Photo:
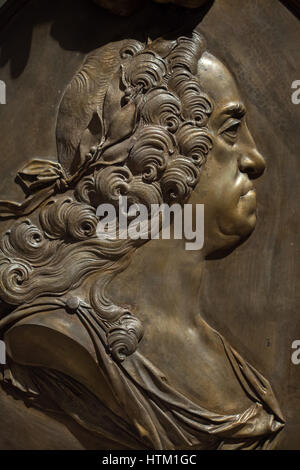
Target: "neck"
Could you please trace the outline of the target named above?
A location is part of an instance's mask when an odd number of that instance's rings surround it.
[[[204,260],[201,251],[185,251],[183,240],[151,240],[133,254],[130,266],[113,280],[109,288],[108,294],[116,303],[133,305],[140,317],[151,315],[151,317],[163,315],[166,320],[175,321],[181,324],[187,324],[199,316],[200,288],[204,265]]]

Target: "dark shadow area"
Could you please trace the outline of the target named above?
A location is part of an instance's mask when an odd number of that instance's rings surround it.
[[[94,4],[85,0],[43,0],[43,2],[36,0],[25,0],[16,5],[16,2],[9,2],[6,8],[4,6],[0,23],[1,30],[0,37],[1,50],[0,59],[0,68],[10,62],[11,77],[16,78],[23,72],[29,59],[33,32],[36,27],[44,23],[51,23],[51,35],[60,45],[62,49],[86,53],[111,41],[115,41],[131,37],[144,42],[148,36],[153,39],[160,36],[173,33],[176,37],[195,28],[199,23],[213,4],[213,0],[209,2],[205,7],[197,9],[189,9],[176,6],[172,4],[154,4],[150,0],[141,8],[129,17],[119,17]],[[13,41],[6,42],[5,38],[11,36],[11,30],[15,31]]]
[[[300,1],[298,0],[281,0],[281,3],[285,6],[299,19],[300,19]]]

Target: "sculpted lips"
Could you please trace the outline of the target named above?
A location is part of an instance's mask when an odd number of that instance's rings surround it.
[[[256,192],[254,187],[252,184],[246,188],[245,189],[240,197],[241,198],[243,198],[247,196],[255,196],[256,194]]]

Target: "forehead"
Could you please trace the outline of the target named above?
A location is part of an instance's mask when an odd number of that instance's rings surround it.
[[[242,103],[241,97],[237,85],[233,76],[226,66],[218,59],[206,51],[202,56],[198,63],[198,77],[200,81],[201,89],[213,99],[218,108],[226,106],[230,104],[238,103]]]

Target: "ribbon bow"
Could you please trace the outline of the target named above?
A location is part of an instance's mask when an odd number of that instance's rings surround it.
[[[23,189],[26,195],[31,194],[42,188],[51,186],[55,184],[58,190],[63,190],[68,188],[68,182],[66,176],[61,166],[58,162],[47,161],[47,160],[34,159],[30,162],[17,174],[16,181]]]
[[[16,181],[22,188],[27,198],[21,203],[9,201],[0,201],[0,219],[16,218],[20,216],[28,215],[53,194],[63,192],[69,188],[72,183],[80,177],[86,168],[88,161],[70,178],[67,178],[62,166],[57,162],[53,162],[48,160],[34,159],[26,165],[21,171],[17,173]]]

